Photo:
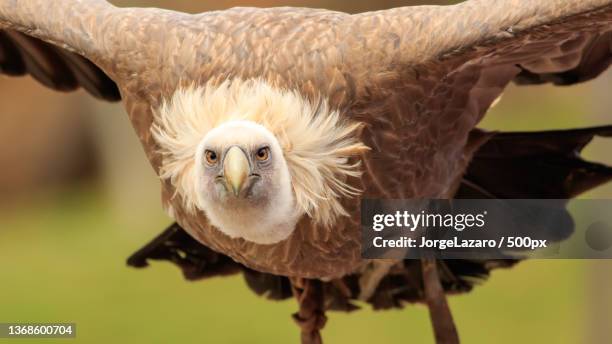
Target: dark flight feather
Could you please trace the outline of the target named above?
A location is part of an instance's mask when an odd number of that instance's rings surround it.
[[[73,91],[81,87],[97,98],[109,101],[120,101],[121,97],[117,85],[99,68],[89,60],[81,56],[35,38],[13,30],[0,30],[0,71],[5,74],[13,76],[20,76],[28,74],[45,86],[60,91]]]

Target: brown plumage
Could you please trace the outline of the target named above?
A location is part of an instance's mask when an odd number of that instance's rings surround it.
[[[177,90],[240,80],[260,79],[276,88],[298,93],[306,103],[323,101],[347,123],[364,125],[354,136],[370,150],[347,156],[350,162],[360,162],[361,176],[346,174],[346,185],[360,191],[358,197],[336,197],[348,216],[339,216],[329,227],[304,214],[288,238],[268,246],[229,236],[210,224],[203,211],[189,212],[174,180],[162,180],[163,207],[171,211],[179,226],[204,246],[198,246],[176,228],[166,240],[156,241],[159,251],[147,249],[130,261],[141,266],[146,258],[168,258],[181,266],[189,278],[243,271],[252,289],[278,299],[290,294],[287,277],[292,278],[298,295],[323,294],[326,309],[353,309],[349,302],[360,295],[377,308],[397,307],[403,302],[424,301],[420,262],[391,262],[382,275],[370,272],[377,266],[360,258],[359,198],[395,198],[510,197],[535,198],[572,197],[612,178],[609,167],[585,162],[575,154],[595,135],[609,136],[610,128],[531,134],[484,133],[474,128],[510,81],[520,85],[548,83],[567,85],[592,79],[606,69],[612,59],[612,0],[493,1],[473,0],[453,6],[406,7],[354,15],[318,9],[294,8],[239,8],[193,15],[156,9],[116,8],[102,0],[0,0],[0,68],[8,75],[30,74],[45,85],[64,92],[81,86],[99,99],[122,100],[152,165],[159,174],[168,158],[152,131],[157,111],[170,101]],[[448,292],[466,291],[492,268],[513,263],[494,261],[449,261],[437,263],[442,286]],[[302,285],[302,278],[325,280],[321,286]],[[525,184],[517,185],[509,171],[526,176]],[[544,184],[534,178],[541,175],[552,176]],[[187,259],[175,253],[187,250]]]

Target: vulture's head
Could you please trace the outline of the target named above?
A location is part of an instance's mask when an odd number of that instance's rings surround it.
[[[359,139],[361,125],[343,120],[337,111],[331,109],[324,98],[311,100],[296,91],[276,87],[260,79],[227,81],[179,89],[155,111],[155,121],[152,132],[162,155],[161,178],[169,180],[176,191],[175,197],[180,197],[187,212],[203,212],[214,226],[229,236],[261,244],[272,244],[288,238],[302,217],[307,216],[319,225],[332,226],[338,216],[347,215],[341,203],[344,198],[359,194],[359,186],[356,182],[360,172],[358,155],[368,149]]]
[[[235,120],[223,123],[206,134],[198,148],[195,158],[195,183],[200,204],[211,222],[228,234],[235,237],[242,237],[259,242],[275,242],[284,239],[295,226],[299,213],[295,204],[291,182],[291,175],[280,145],[275,136],[263,126],[252,121],[242,120]],[[257,230],[266,227],[265,231]]]

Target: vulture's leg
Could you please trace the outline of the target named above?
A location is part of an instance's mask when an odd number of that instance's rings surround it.
[[[297,300],[299,305],[299,311],[293,314],[293,318],[301,330],[301,344],[321,344],[322,342],[320,331],[324,326],[327,319],[324,313],[323,285],[321,281],[317,280],[297,278],[292,278],[291,281],[293,293]]]
[[[376,259],[371,261],[366,265],[366,269],[362,273],[359,279],[360,292],[358,298],[359,299],[365,301],[369,300],[373,296],[384,277],[388,275],[390,269],[398,262],[397,260],[383,259]]]
[[[434,332],[436,343],[441,344],[452,344],[459,343],[459,338],[446,297],[443,289],[441,283],[437,268],[436,260],[432,258],[424,258],[422,261],[422,273],[426,300],[429,310]]]

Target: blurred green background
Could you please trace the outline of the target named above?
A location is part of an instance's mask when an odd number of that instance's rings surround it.
[[[175,267],[165,263],[155,263],[145,270],[134,270],[125,266],[125,259],[172,222],[160,211],[158,182],[147,162],[120,105],[97,103],[83,93],[59,94],[45,89],[28,78],[9,78],[2,76],[0,80],[0,167],[0,322],[77,322],[77,340],[43,340],[49,342],[109,343],[114,342],[154,343],[276,343],[297,342],[298,332],[289,315],[297,310],[295,301],[271,302],[251,294],[240,277],[217,278],[199,282],[186,282]],[[611,264],[604,261],[541,260],[524,262],[513,269],[494,272],[491,279],[467,295],[452,297],[450,301],[462,339],[467,343],[555,342],[566,343],[604,342],[612,304],[609,293]],[[595,81],[570,88],[536,87],[510,87],[500,102],[485,119],[482,127],[503,130],[528,130],[578,127],[612,123],[612,102],[609,98],[612,72]],[[331,313],[323,334],[326,343],[427,343],[433,341],[427,309],[416,304],[399,311],[373,312],[367,308],[351,314]],[[175,1],[125,0],[112,3],[133,6],[157,6],[193,12],[237,6],[268,6],[281,5],[323,7],[353,12],[420,3],[448,3],[444,1],[275,1],[219,1],[212,5],[204,1]],[[586,151],[587,158],[612,163],[612,140],[596,140]],[[611,185],[587,194],[589,198],[612,198]],[[41,341],[19,340],[24,343]]]

